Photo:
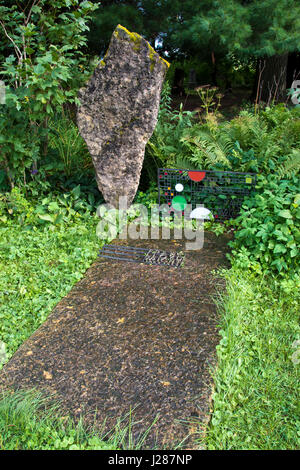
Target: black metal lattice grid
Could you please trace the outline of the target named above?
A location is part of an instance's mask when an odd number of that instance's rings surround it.
[[[126,261],[138,263],[143,263],[153,265],[167,266],[174,267],[182,267],[184,262],[184,254],[179,253],[175,252],[170,252],[154,249],[135,247],[109,244],[105,244],[99,252],[98,256],[103,258],[107,258],[120,261]]]
[[[253,192],[256,184],[256,174],[250,173],[210,170],[196,170],[159,168],[158,171],[158,183],[159,207],[161,204],[161,198],[171,208],[173,196],[182,195],[192,207],[194,209],[197,204],[202,204],[213,212],[216,219],[221,220],[235,217],[238,215],[245,196]],[[192,181],[188,175],[189,171],[205,173],[205,178],[199,182]],[[181,183],[184,187],[183,192],[178,192],[174,189],[177,183]]]

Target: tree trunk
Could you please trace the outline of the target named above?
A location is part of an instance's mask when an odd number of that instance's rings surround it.
[[[300,80],[300,53],[298,52],[294,52],[289,54],[288,58],[287,71],[287,88],[291,88],[292,84],[294,80]]]
[[[257,59],[256,62],[255,71],[255,75],[252,90],[250,97],[251,102],[252,101],[255,101],[256,96],[257,92],[258,83],[259,67],[259,59]]]
[[[269,104],[272,102],[284,101],[286,99],[287,77],[287,69],[288,53],[269,57],[259,59],[257,66],[258,66],[257,81],[256,86],[258,89],[256,94],[259,98],[259,100]]]
[[[217,68],[215,55],[213,50],[211,53],[212,69],[212,74],[211,76],[212,80],[212,84],[213,86],[217,86]]]

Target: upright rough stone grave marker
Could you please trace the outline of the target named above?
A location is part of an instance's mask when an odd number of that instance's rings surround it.
[[[162,85],[169,64],[157,54],[147,41],[137,34],[130,32],[119,24],[112,35],[108,50],[104,58],[96,68],[92,77],[85,87],[79,91],[80,104],[77,115],[77,121],[80,132],[86,142],[94,164],[98,186],[106,201],[116,207],[121,196],[128,196],[128,205],[132,202],[138,187],[143,162],[146,143],[151,136],[156,125]]]

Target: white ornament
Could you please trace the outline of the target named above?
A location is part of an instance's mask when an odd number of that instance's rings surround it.
[[[197,207],[199,208],[195,208],[190,214],[189,218],[199,219],[203,220],[204,219],[210,219],[210,217],[211,211],[204,207]]]
[[[182,192],[184,188],[184,187],[181,183],[177,183],[175,187],[175,190],[178,192]]]

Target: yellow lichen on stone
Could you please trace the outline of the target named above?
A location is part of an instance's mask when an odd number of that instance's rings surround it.
[[[126,32],[126,33],[129,38],[135,45],[133,49],[138,52],[140,49],[142,38],[138,33],[131,32],[126,28],[119,24],[114,32],[115,37],[119,38],[118,29],[121,29]],[[150,68],[151,71],[153,71],[155,64],[156,60],[155,59],[156,56],[169,67],[170,65],[171,64],[161,57],[159,55],[148,42],[147,43],[149,50],[149,55],[151,63]]]
[[[161,60],[168,66],[166,67],[170,67],[170,63],[166,60],[164,58],[160,57],[160,61]]]
[[[106,64],[105,60],[104,60],[108,55],[108,50],[107,50],[103,58],[103,59],[100,60],[100,64],[104,67]]]
[[[131,32],[126,28],[119,24],[117,27],[115,32],[117,33],[117,29],[121,29],[126,32],[126,33],[130,38],[133,42],[141,41],[142,37],[137,33]]]
[[[148,42],[147,42],[149,50],[149,55],[151,63],[150,68],[151,71],[153,71],[155,64],[155,57],[156,55],[159,59],[160,60],[166,64],[168,68],[170,65],[170,63],[166,61],[166,60],[159,56],[159,55]]]
[[[154,50],[148,42],[147,45],[148,43],[149,53],[149,57],[151,62],[150,69],[151,73],[154,69],[156,60],[155,62],[155,52]]]
[[[132,42],[134,42],[135,45],[133,49],[138,52],[140,50],[140,46],[142,38],[139,34],[132,32],[131,32],[126,28],[119,24],[116,29],[114,33],[115,37],[119,37],[118,31],[116,30],[121,29],[126,32],[127,35]]]

